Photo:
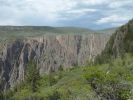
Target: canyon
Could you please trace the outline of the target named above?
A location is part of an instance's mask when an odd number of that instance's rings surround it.
[[[1,42],[0,55],[0,70],[1,88],[2,90],[6,90],[10,88],[12,88],[24,80],[27,67],[27,65],[29,62],[34,60],[37,66],[38,71],[39,69],[39,74],[42,76],[49,73],[54,71],[58,71],[61,66],[64,69],[81,66],[84,66],[91,61],[94,61],[94,59],[97,55],[101,53],[103,49],[104,49],[107,42],[109,40],[110,34],[94,33],[84,34],[80,33],[82,34],[49,34],[51,35],[46,34],[42,36],[35,36],[29,37],[31,36],[21,38],[9,39],[3,42]]]

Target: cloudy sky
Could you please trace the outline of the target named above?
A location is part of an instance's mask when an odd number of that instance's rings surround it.
[[[69,26],[84,27],[94,29],[100,29],[119,26],[127,22],[128,20],[133,18],[133,0],[0,0],[0,25],[22,25],[49,26]]]

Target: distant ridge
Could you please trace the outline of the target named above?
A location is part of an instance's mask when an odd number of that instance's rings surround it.
[[[101,33],[111,34],[116,32],[115,31],[119,28],[117,27],[113,28],[111,28],[99,30],[96,32]]]
[[[58,31],[56,30],[60,31],[69,32],[73,32],[74,31],[75,32],[80,31],[78,32],[83,31],[88,31],[86,32],[90,31],[94,31],[93,30],[85,28],[73,27],[58,27],[44,26],[0,26],[0,31],[5,30],[3,31],[8,31],[12,30],[17,31],[17,30],[21,31],[24,30],[22,31],[26,30],[24,31],[33,30],[40,30],[49,31],[51,30]]]
[[[108,30],[104,31],[96,31],[89,29],[85,28],[73,27],[59,27],[43,26],[0,26],[0,40],[3,39],[13,38],[20,37],[20,38],[25,37],[34,37],[46,35],[50,35],[65,34],[89,34],[100,33],[98,34],[102,33],[106,33],[107,31]],[[110,33],[112,32],[111,30]]]

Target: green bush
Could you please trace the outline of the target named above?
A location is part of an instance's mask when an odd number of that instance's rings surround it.
[[[58,91],[54,91],[53,94],[48,95],[47,100],[61,100],[60,97],[60,95]]]
[[[133,75],[131,74],[133,71],[130,69],[133,68],[133,66],[131,67],[127,67],[129,62],[127,63],[126,59],[130,59],[130,56],[127,56],[129,57],[124,59],[124,65],[123,63],[123,59],[119,59],[121,58],[114,60],[116,61],[111,62],[107,65],[93,66],[85,69],[85,72],[84,76],[85,78],[88,82],[89,85],[90,83],[92,87],[97,94],[106,99],[119,100],[128,100],[131,96],[132,95],[131,92],[131,88],[132,90],[131,84],[129,84],[127,79],[130,79],[130,81],[133,81]],[[124,83],[125,82],[127,83]]]

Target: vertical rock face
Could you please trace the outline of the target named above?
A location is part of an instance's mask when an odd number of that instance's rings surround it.
[[[22,80],[24,80],[24,76],[26,71],[26,65],[29,61],[34,60],[37,64],[38,70],[39,68],[40,75],[42,75],[51,71],[57,71],[62,65],[64,69],[74,66],[86,65],[85,64],[90,60],[94,60],[95,56],[97,55],[101,53],[101,52],[104,48],[109,38],[109,35],[103,34],[89,34],[87,35],[48,35],[41,37],[29,38],[21,40],[16,40],[10,43],[5,44],[1,53],[0,60],[0,75],[1,83],[3,87],[3,89],[6,89],[12,87]]]
[[[102,59],[102,62],[109,62],[113,57],[113,59],[119,57],[121,57],[125,55],[125,53],[131,53],[132,55],[133,51],[133,19],[131,20],[126,24],[122,26],[118,29],[116,31],[110,38],[105,48],[102,52],[100,58],[101,61]]]

